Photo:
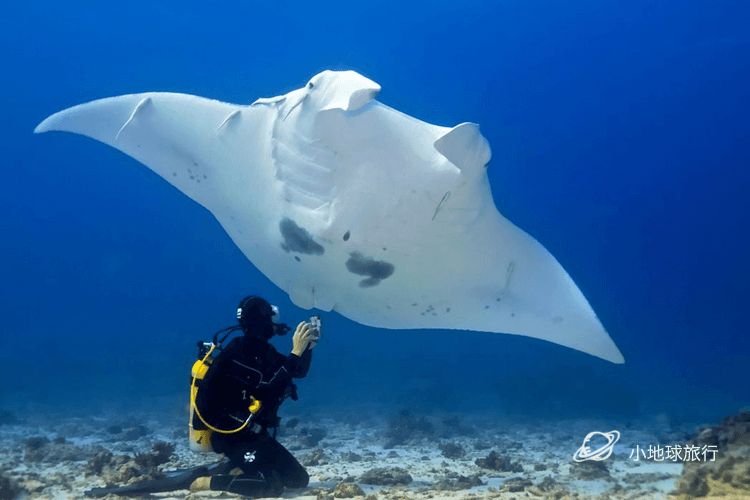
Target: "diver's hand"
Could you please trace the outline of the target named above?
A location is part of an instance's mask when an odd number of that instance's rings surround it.
[[[304,353],[311,341],[315,339],[317,333],[308,322],[303,321],[298,324],[292,339],[292,354],[300,357]]]

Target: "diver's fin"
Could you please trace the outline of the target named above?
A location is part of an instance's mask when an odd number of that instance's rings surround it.
[[[91,497],[103,497],[109,495],[113,495],[137,497],[141,497],[146,494],[179,490],[187,490],[195,479],[199,477],[215,474],[223,469],[227,462],[223,461],[206,466],[204,465],[191,468],[165,472],[165,477],[158,479],[140,481],[126,486],[119,486],[96,488],[86,491],[85,495]]]

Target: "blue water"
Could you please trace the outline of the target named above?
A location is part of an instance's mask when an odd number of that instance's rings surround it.
[[[402,2],[97,2],[11,2],[0,15],[2,178],[0,185],[0,319],[0,407],[51,407],[86,412],[109,407],[149,407],[157,402],[183,407],[195,341],[232,322],[236,303],[246,293],[260,293],[281,306],[289,321],[307,317],[244,258],[209,213],[135,161],[102,144],[66,134],[32,135],[33,126],[54,111],[95,98],[144,91],[176,91],[243,103],[293,90],[322,69],[355,69],[383,85],[380,101],[441,126],[476,121],[494,149],[488,176],[499,211],[545,244],[575,279],[626,358],[626,365],[614,365],[569,349],[525,337],[452,331],[385,331],[361,326],[334,314],[324,314],[325,340],[317,348],[311,375],[301,383],[299,407],[335,410],[368,406],[387,413],[400,409],[478,411],[540,418],[665,415],[676,420],[713,419],[750,404],[748,312],[750,194],[750,5],[746,2]]]

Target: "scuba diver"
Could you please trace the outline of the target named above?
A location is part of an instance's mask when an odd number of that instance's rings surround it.
[[[221,330],[214,335],[212,342],[198,342],[198,360],[193,364],[190,386],[190,409],[189,436],[191,450],[224,454],[227,459],[211,465],[164,473],[164,478],[143,481],[120,487],[93,488],[85,493],[90,496],[100,497],[110,494],[131,496],[190,488],[191,491],[219,490],[255,497],[281,496],[285,488],[303,488],[308,485],[309,476],[305,469],[275,437],[279,424],[278,409],[287,397],[297,400],[297,391],[293,379],[306,377],[310,366],[313,349],[320,338],[320,319],[315,316],[298,324],[292,338],[292,348],[289,356],[282,355],[268,341],[275,336],[287,334],[291,329],[280,321],[279,309],[259,296],[243,298],[237,309],[238,324]],[[242,334],[224,345],[230,336],[239,330]]]
[[[210,446],[211,451],[224,454],[229,460],[225,472],[198,477],[190,486],[191,491],[218,490],[250,496],[280,496],[285,488],[305,488],[309,481],[309,476],[302,465],[274,438],[280,421],[276,413],[286,397],[297,400],[297,391],[292,379],[305,377],[309,370],[313,348],[320,338],[320,320],[314,316],[310,322],[300,322],[293,335],[291,353],[287,356],[280,354],[268,341],[275,335],[284,335],[291,329],[279,321],[279,309],[260,297],[253,296],[242,299],[237,310],[237,318],[243,335],[234,339],[212,360],[210,355],[216,346],[224,343],[215,336],[215,342],[204,347],[206,353],[200,363],[196,361],[191,388],[191,447],[204,450]],[[238,327],[230,327],[223,339]],[[195,386],[200,377],[200,387]]]

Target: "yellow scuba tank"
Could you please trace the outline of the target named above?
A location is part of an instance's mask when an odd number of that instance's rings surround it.
[[[198,391],[202,382],[205,378],[213,362],[212,354],[217,348],[218,344],[222,344],[229,334],[225,335],[223,339],[217,342],[218,333],[214,337],[214,342],[199,342],[198,358],[194,363],[191,370],[189,425],[189,446],[192,451],[201,452],[213,452],[211,438],[213,433],[228,434],[237,433],[247,428],[255,414],[259,412],[262,406],[261,401],[251,396],[248,408],[249,414],[245,421],[239,427],[232,429],[221,429],[212,425],[205,420],[197,406],[197,399]]]
[[[198,391],[198,387],[197,383],[205,378],[211,363],[210,353],[213,349],[213,344],[205,343],[199,344],[199,358],[194,363],[191,370],[190,402],[189,421],[189,446],[192,451],[199,452],[212,452],[211,437],[213,431],[202,425],[195,415],[196,401]],[[203,351],[207,352],[208,356],[200,357]],[[205,428],[201,429],[195,429],[196,425]]]

